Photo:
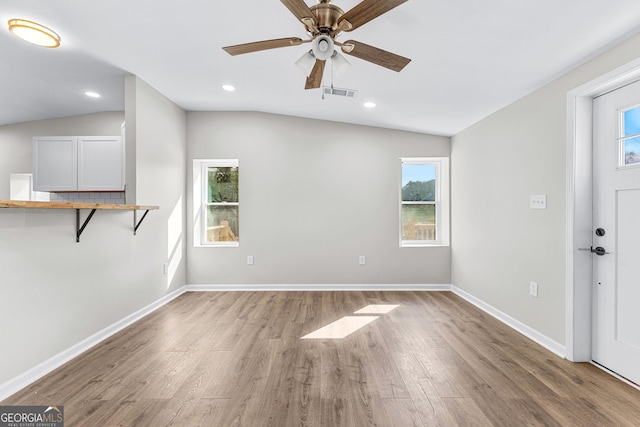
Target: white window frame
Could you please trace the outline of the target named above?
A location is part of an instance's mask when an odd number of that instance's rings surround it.
[[[400,158],[400,172],[398,213],[399,237],[399,241],[400,247],[420,247],[449,246],[450,242],[450,202],[449,157],[408,157],[406,158]],[[435,202],[403,202],[402,197],[402,165],[435,165],[436,170]],[[427,240],[423,241],[402,239],[402,208],[403,204],[435,204],[436,208],[436,240]]]
[[[240,241],[222,242],[207,242],[207,210],[209,205],[218,206],[237,206],[239,209],[239,197],[237,202],[211,203],[207,203],[208,179],[208,169],[211,167],[236,167],[239,169],[239,159],[209,159],[207,160],[194,160],[194,178],[199,175],[199,179],[194,179],[194,183],[198,183],[200,189],[198,198],[194,197],[194,213],[197,205],[197,212],[200,214],[196,216],[198,226],[194,228],[194,246],[209,247],[239,247]],[[194,196],[196,196],[196,189],[194,184]],[[197,235],[197,242],[195,239]]]

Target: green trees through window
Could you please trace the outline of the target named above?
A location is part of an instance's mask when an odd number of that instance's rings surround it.
[[[219,164],[213,163],[205,164],[206,172],[206,234],[205,243],[234,242],[239,242],[239,169],[236,162],[231,161],[232,165],[227,165],[229,161]]]
[[[401,241],[405,244],[432,242],[437,241],[437,185],[438,163],[425,161],[420,159],[403,159],[402,166],[401,209]]]

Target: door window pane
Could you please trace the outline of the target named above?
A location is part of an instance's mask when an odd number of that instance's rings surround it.
[[[624,149],[624,165],[628,165],[640,163],[640,137],[633,138],[627,139],[623,141]]]
[[[624,122],[623,131],[623,137],[640,134],[640,106],[627,110],[623,112],[623,124]]]

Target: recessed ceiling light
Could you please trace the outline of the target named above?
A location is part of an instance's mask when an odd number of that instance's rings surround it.
[[[374,102],[368,101],[370,102],[366,102],[362,105],[365,105],[363,106],[370,109],[376,107],[376,104]]]
[[[98,93],[90,91],[86,91],[85,94],[87,96],[93,98],[99,98],[102,96]]]
[[[50,29],[35,22],[21,19],[12,19],[8,21],[9,31],[16,36],[30,43],[49,48],[57,48],[60,44],[60,36]]]
[[[223,85],[222,88],[226,91],[230,92],[235,91],[235,87],[231,85],[227,84]]]

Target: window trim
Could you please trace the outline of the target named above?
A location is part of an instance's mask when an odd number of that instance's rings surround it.
[[[207,208],[210,206],[235,206],[239,208],[239,195],[238,202],[207,203],[208,179],[208,169],[211,167],[236,167],[239,169],[239,159],[211,159],[209,160],[200,160],[200,176],[201,176],[199,212],[200,220],[199,246],[206,247],[239,247],[240,241],[220,242],[207,242]]]
[[[400,169],[399,192],[398,197],[399,201],[398,205],[399,247],[427,247],[450,246],[450,210],[449,206],[450,200],[449,157],[407,157],[405,158],[400,158]],[[404,202],[402,199],[402,165],[435,165],[436,169],[435,201],[431,202]],[[421,241],[417,240],[402,240],[402,205],[436,205],[436,240]]]

